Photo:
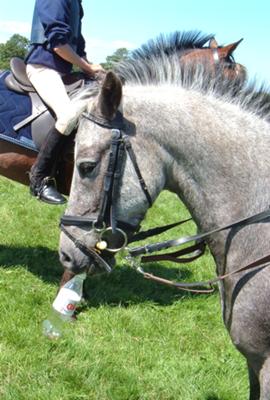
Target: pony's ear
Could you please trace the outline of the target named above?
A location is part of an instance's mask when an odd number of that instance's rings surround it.
[[[218,48],[218,44],[215,38],[213,37],[214,38],[210,39],[209,46],[211,49]]]
[[[238,41],[223,47],[221,50],[222,55],[226,58],[227,57],[231,55],[232,55],[232,54],[239,44],[242,42],[243,38]]]
[[[102,85],[101,92],[99,96],[98,102],[98,106],[102,115],[107,119],[113,119],[119,106],[121,102],[122,96],[122,84],[119,78],[113,72],[109,71],[106,75]]]

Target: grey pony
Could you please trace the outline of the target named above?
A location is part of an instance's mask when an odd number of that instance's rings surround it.
[[[145,61],[125,62],[118,67],[118,75],[108,72],[100,90],[94,92],[88,102],[88,111],[109,121],[113,119],[118,109],[122,112],[127,123],[126,133],[130,138],[140,168],[153,199],[164,189],[175,192],[187,207],[201,232],[207,231],[268,209],[270,202],[270,169],[269,150],[270,146],[269,101],[264,91],[259,91],[242,83],[234,84],[207,77],[200,65],[191,71],[180,69],[178,61],[165,55],[158,60],[154,57]],[[270,268],[263,266],[228,278],[220,284],[220,293],[224,322],[237,349],[246,357],[250,383],[250,400],[270,400]],[[111,131],[83,118],[78,129],[75,152],[75,166],[67,214],[94,217],[98,215],[111,140]],[[209,239],[208,244],[216,263],[217,273],[229,272],[268,254],[270,237],[269,219],[262,222],[219,233]],[[117,219],[136,225],[143,219],[149,206],[139,184],[131,162],[127,156],[116,209]],[[60,241],[60,260],[65,268],[76,271],[92,263],[91,259],[80,251],[63,232]],[[94,249],[98,238],[96,230],[89,231],[75,227],[68,227],[69,231],[89,248]]]

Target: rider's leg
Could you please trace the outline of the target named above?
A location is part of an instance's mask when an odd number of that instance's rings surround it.
[[[66,136],[62,135],[56,128],[52,128],[48,134],[41,147],[36,160],[30,171],[30,193],[41,200],[51,204],[62,204],[66,202],[65,198],[57,191],[54,178],[53,180],[52,172],[65,143]]]
[[[31,82],[43,100],[54,112],[56,116],[56,122],[55,127],[50,131],[41,148],[35,163],[31,169],[30,178],[30,192],[42,200],[51,204],[61,204],[65,202],[65,198],[57,191],[54,180],[49,178],[51,178],[60,154],[65,144],[67,135],[72,131],[70,122],[74,117],[75,111],[72,109],[71,102],[67,94],[60,75],[57,71],[38,65],[27,65],[27,74]]]

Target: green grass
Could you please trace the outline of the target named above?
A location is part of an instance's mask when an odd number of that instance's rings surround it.
[[[45,205],[30,197],[27,188],[0,177],[0,327],[0,400],[7,400],[173,400],[179,399],[192,400],[245,400],[248,396],[248,382],[244,359],[234,348],[222,323],[218,293],[207,295],[192,295],[147,281],[130,269],[126,262],[119,260],[118,265],[112,274],[88,278],[86,284],[87,304],[81,310],[76,323],[68,326],[65,336],[57,342],[51,342],[41,335],[40,324],[47,315],[56,292],[62,272],[57,253],[59,236],[58,221],[65,208]],[[209,254],[189,266],[174,266],[164,263],[147,265],[145,269],[169,278],[191,280],[208,279],[214,275],[214,267],[211,258]],[[187,210],[171,194],[163,193],[148,214],[144,227],[169,223],[188,216]],[[190,223],[180,228],[175,228],[173,232],[162,235],[163,240],[194,233],[196,228]]]

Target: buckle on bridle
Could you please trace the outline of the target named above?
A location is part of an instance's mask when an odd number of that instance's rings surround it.
[[[101,232],[103,232],[105,230],[106,226],[105,222],[104,221],[100,222],[98,219],[94,221],[92,225],[94,230],[98,233]]]

